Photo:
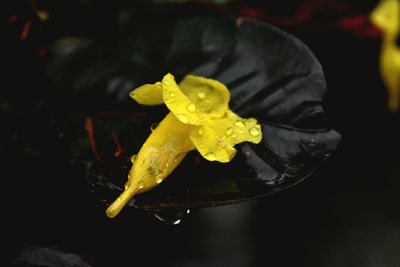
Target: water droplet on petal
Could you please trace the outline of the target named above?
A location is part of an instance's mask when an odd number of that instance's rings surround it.
[[[195,104],[192,103],[187,106],[187,110],[190,112],[194,112],[196,109],[196,108]]]
[[[171,92],[170,91],[169,96],[172,98],[176,97],[176,93],[175,92]]]
[[[163,181],[162,178],[157,178],[156,180],[157,184],[159,184]]]
[[[199,99],[204,99],[205,97],[205,93],[203,92],[199,92],[197,95]]]
[[[228,136],[232,135],[233,131],[234,130],[230,127],[226,129],[226,135]]]
[[[130,184],[129,180],[128,182],[126,182],[124,186],[125,190],[129,188]],[[129,179],[129,176],[128,177]]]
[[[250,135],[254,136],[258,136],[259,135],[259,131],[256,127],[252,127],[249,131]]]
[[[228,110],[227,114],[229,119],[233,120],[237,118],[233,112],[229,112]]]
[[[235,124],[236,126],[241,127],[245,127],[244,123],[241,121],[236,121]]]
[[[207,160],[211,161],[215,161],[216,159],[216,158],[215,154],[211,152],[211,153],[206,154],[205,157]]]
[[[167,86],[171,83],[167,80],[165,79],[164,79],[162,83]]]
[[[245,124],[249,126],[249,125],[253,125],[257,123],[257,120],[253,118],[250,118],[246,120],[245,123]]]
[[[152,132],[157,128],[158,124],[159,123],[153,123],[150,128]]]
[[[141,181],[138,185],[139,190],[140,189],[144,188],[144,185]]]
[[[132,156],[130,160],[131,160],[131,163],[134,163],[136,159],[136,154]]]
[[[188,123],[188,121],[189,121],[187,116],[183,114],[177,114],[176,116],[178,120],[182,122],[183,123]]]

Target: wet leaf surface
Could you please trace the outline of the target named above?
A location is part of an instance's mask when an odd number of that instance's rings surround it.
[[[322,68],[307,47],[298,40],[270,25],[246,18],[161,19],[156,22],[142,23],[133,22],[123,31],[107,32],[98,39],[89,39],[58,47],[46,69],[49,87],[38,108],[42,113],[52,113],[54,129],[46,132],[47,127],[42,127],[36,135],[55,136],[60,138],[46,138],[46,147],[58,147],[52,152],[62,155],[74,177],[86,181],[94,197],[106,203],[111,201],[121,192],[131,166],[130,157],[137,153],[151,131],[152,125],[160,121],[168,112],[164,107],[142,107],[129,98],[128,94],[132,89],[145,83],[153,83],[168,72],[173,73],[178,81],[188,74],[210,77],[226,84],[231,92],[230,108],[243,117],[255,117],[262,124],[263,140],[259,145],[247,144],[237,145],[239,152],[232,162],[225,164],[213,163],[205,160],[196,152],[191,152],[165,182],[149,192],[137,196],[130,205],[147,210],[166,210],[221,205],[261,197],[281,190],[301,181],[312,173],[336,148],[341,136],[327,126],[321,103],[326,87]],[[43,146],[38,144],[38,150],[43,154]],[[39,116],[44,123],[49,120]]]

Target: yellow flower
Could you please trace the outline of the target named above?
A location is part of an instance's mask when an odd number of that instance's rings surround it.
[[[130,96],[139,103],[145,105],[158,105],[164,103],[180,122],[191,126],[189,136],[194,145],[203,157],[210,161],[229,162],[235,154],[236,150],[233,146],[239,143],[247,141],[254,143],[260,143],[262,135],[260,127],[255,118],[243,119],[229,109],[228,104],[230,97],[229,91],[224,84],[218,81],[197,76],[187,75],[178,86],[170,73],[163,77],[162,83],[158,82],[152,85],[144,85],[131,92]]]
[[[400,107],[400,48],[396,42],[400,35],[400,1],[396,0],[381,0],[371,14],[371,19],[373,23],[383,31],[383,35],[380,59],[380,70],[383,80],[388,91],[389,101],[389,109],[392,111],[397,111]]]
[[[178,86],[171,74],[167,74],[160,83],[143,85],[131,92],[130,96],[139,103],[145,105],[154,105],[165,104],[170,111],[148,138],[145,142],[137,155],[132,157],[133,166],[130,171],[124,192],[107,208],[106,215],[111,218],[115,217],[134,194],[146,192],[161,183],[179,164],[190,150],[197,149],[203,157],[210,161],[229,162],[237,152],[233,145],[246,141],[257,143],[261,142],[262,134],[260,126],[254,118],[243,119],[229,109],[228,104],[230,96],[229,92],[225,85],[215,80],[191,75],[186,76]]]

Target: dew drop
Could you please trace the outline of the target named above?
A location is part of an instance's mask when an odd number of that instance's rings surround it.
[[[236,117],[234,113],[232,112],[227,112],[227,114],[228,118],[232,120],[236,119]]]
[[[155,213],[154,215],[157,219],[166,224],[173,225],[177,225],[181,223],[183,218],[188,214],[189,214],[190,211],[186,209],[175,209],[177,210],[171,209],[167,209],[169,210],[162,210]]]
[[[257,123],[257,120],[253,118],[250,118],[246,120],[245,123],[245,124],[249,126],[249,125],[253,125]]]
[[[232,135],[233,131],[234,130],[230,127],[226,129],[226,135],[228,136]]]
[[[236,126],[241,127],[245,127],[244,123],[241,121],[236,121],[235,124]]]
[[[126,182],[124,186],[125,190],[129,188],[130,184],[129,180],[128,182]],[[128,175],[128,177],[129,177],[129,176]]]
[[[131,159],[130,159],[132,164],[135,162],[136,158],[136,154],[132,156]]]
[[[138,185],[139,190],[140,189],[143,189],[144,187],[144,185],[141,181]]]
[[[178,120],[182,122],[183,123],[188,123],[188,121],[189,121],[187,116],[183,114],[177,114],[176,116]]]
[[[259,135],[259,131],[256,127],[252,127],[249,131],[250,135],[254,136],[258,136]]]
[[[169,96],[172,98],[176,97],[176,93],[175,92],[171,92],[170,91]]]
[[[162,178],[157,178],[156,180],[157,184],[159,184],[163,181]]]
[[[199,99],[204,99],[205,97],[205,93],[203,92],[199,92],[197,95]]]
[[[156,129],[159,124],[157,123],[153,123],[150,127],[150,128],[152,132]]]
[[[206,154],[205,157],[207,160],[211,161],[215,161],[216,159],[216,158],[215,154],[211,152],[211,153]]]
[[[190,112],[194,112],[196,109],[196,108],[195,104],[192,103],[187,106],[187,110]]]
[[[165,79],[164,79],[162,83],[167,86],[171,83],[167,80]]]

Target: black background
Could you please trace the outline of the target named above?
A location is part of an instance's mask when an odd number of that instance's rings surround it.
[[[323,66],[328,86],[328,93],[324,100],[324,106],[331,126],[342,134],[343,139],[335,154],[309,178],[294,187],[260,200],[233,205],[192,211],[180,225],[174,226],[164,224],[155,219],[151,214],[139,211],[125,212],[114,220],[107,219],[104,214],[104,206],[90,201],[84,202],[86,190],[60,185],[56,182],[57,177],[65,175],[57,172],[60,166],[18,158],[14,155],[1,155],[3,169],[1,177],[5,182],[2,187],[3,226],[3,242],[6,246],[5,261],[9,263],[18,256],[19,250],[31,246],[52,246],[81,256],[93,266],[150,266],[154,265],[169,266],[391,266],[400,265],[400,217],[398,208],[400,187],[400,147],[399,114],[390,113],[387,108],[387,95],[379,74],[378,59],[380,48],[380,39],[375,37],[363,37],[341,30],[312,30],[300,27],[283,27],[310,47]],[[38,78],[43,66],[37,62],[37,56],[24,46],[35,45],[28,39],[25,43],[18,41],[21,25],[8,26],[3,54],[5,69],[2,105],[12,106],[15,101],[26,101],[25,105],[32,105],[29,100],[40,94],[41,82]],[[30,3],[18,5],[12,4],[6,12],[18,12],[30,17]],[[37,189],[34,178],[44,170],[43,176],[52,177],[45,188]],[[362,6],[353,5],[355,11],[365,15],[374,5],[367,3]],[[22,185],[13,179],[24,175],[32,176],[27,184]],[[72,23],[84,15],[67,13],[65,17],[78,17],[67,21]],[[40,32],[40,28],[32,28],[31,35]],[[2,130],[6,138],[7,123]],[[276,10],[283,9],[277,4]]]

